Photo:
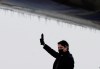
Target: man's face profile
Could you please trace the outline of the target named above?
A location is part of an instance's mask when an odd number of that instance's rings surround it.
[[[65,47],[60,44],[58,44],[58,50],[63,50],[64,48]]]
[[[58,44],[58,49],[59,53],[62,53],[67,51],[67,47],[65,47],[60,44]]]

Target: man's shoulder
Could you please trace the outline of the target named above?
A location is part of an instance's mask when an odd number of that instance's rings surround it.
[[[73,59],[73,55],[69,52],[66,56],[71,59]]]

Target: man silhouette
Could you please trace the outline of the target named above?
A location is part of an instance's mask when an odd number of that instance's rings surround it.
[[[72,54],[70,54],[69,49],[69,44],[64,40],[60,41],[59,43],[58,41],[58,51],[60,52],[57,52],[50,47],[46,44],[45,45],[44,39],[44,35],[42,34],[41,33],[40,44],[44,46],[42,47],[51,55],[55,58],[56,58],[56,59],[53,65],[53,69],[74,69],[74,60]]]

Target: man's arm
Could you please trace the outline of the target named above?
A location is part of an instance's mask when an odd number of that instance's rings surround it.
[[[59,57],[58,56],[58,52],[57,52],[51,48],[46,44],[45,44],[43,48],[51,55],[55,58]]]
[[[51,55],[56,58],[58,55],[58,53],[54,50],[50,48],[46,43],[45,45],[44,39],[44,35],[42,34],[41,33],[40,44],[44,46],[43,48]]]

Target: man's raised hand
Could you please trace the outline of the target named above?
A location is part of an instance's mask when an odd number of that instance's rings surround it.
[[[45,45],[44,38],[44,34],[43,33],[41,34],[40,43],[41,45]]]

